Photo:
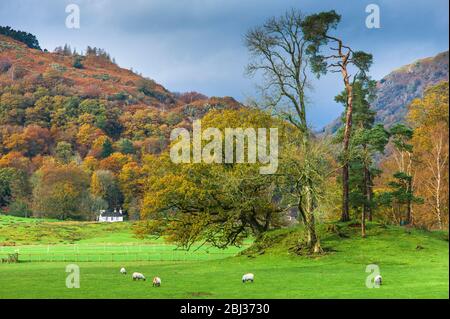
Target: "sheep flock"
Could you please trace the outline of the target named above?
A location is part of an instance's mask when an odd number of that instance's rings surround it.
[[[132,280],[134,281],[138,281],[143,280],[141,281],[146,281],[146,279],[145,275],[139,272],[133,272],[132,276]],[[243,283],[249,282],[253,283],[254,281],[254,274],[252,273],[247,273],[243,275],[242,280]],[[162,282],[161,278],[157,276],[154,276],[152,282],[152,286],[155,287],[160,287]],[[127,274],[127,270],[123,267],[119,270],[120,274],[125,275]]]
[[[133,272],[132,276],[132,280],[135,281],[146,281],[146,277],[142,273],[138,272]],[[242,276],[242,283],[246,283],[248,282],[253,283],[254,281],[254,277],[255,277],[253,273],[247,273]],[[157,276],[154,276],[152,282],[152,286],[155,287],[160,287],[162,282],[161,278]],[[382,279],[381,275],[377,275],[374,279],[375,286],[376,285],[380,287],[382,283]],[[119,270],[122,275],[126,275],[127,274],[127,270],[123,267]]]

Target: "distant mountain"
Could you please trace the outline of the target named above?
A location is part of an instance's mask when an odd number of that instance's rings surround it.
[[[418,60],[412,64],[406,65],[392,72],[380,80],[377,84],[377,93],[376,98],[371,107],[377,112],[376,117],[376,122],[384,124],[387,128],[396,123],[404,121],[407,111],[407,107],[413,99],[421,97],[425,89],[429,86],[444,80],[448,80],[449,72],[449,52],[445,51],[435,56]],[[334,133],[341,126],[341,119],[338,118],[324,128],[321,132],[327,134]]]

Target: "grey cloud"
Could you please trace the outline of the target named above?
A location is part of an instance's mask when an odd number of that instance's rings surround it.
[[[285,10],[295,7],[307,13],[333,9],[344,16],[337,32],[355,48],[369,51],[374,54],[373,78],[379,79],[393,69],[419,58],[433,55],[448,48],[448,0],[415,1],[399,0],[356,0],[352,1],[314,0],[131,0],[124,1],[112,0],[1,0],[0,5],[0,25],[10,25],[36,34],[42,46],[51,49],[66,42],[81,50],[90,44],[104,48],[113,55],[121,66],[134,69],[154,79],[174,91],[196,90],[206,94],[219,96],[230,95],[242,100],[247,96],[256,94],[253,81],[244,77],[244,68],[248,58],[242,37],[249,28],[262,23],[269,17],[283,14]],[[312,81],[316,89],[308,94],[310,98],[309,117],[315,127],[320,127],[338,116],[343,109],[333,101],[333,96],[343,88],[339,77],[328,75],[319,81]],[[382,29],[370,30],[365,27],[365,6],[371,3],[380,4]],[[79,4],[81,11],[81,30],[70,30],[65,28],[64,23],[66,17],[65,6],[70,3]]]

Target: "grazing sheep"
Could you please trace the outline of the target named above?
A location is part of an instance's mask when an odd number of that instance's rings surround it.
[[[382,279],[381,275],[377,275],[374,279],[374,281],[375,285],[379,286],[382,285]]]
[[[246,273],[248,274],[244,274],[242,278],[242,282],[244,283],[248,281],[249,281],[253,283],[254,279],[254,274],[250,273]]]
[[[160,287],[161,285],[161,279],[158,277],[154,277],[152,283],[153,286],[156,287]]]
[[[132,276],[132,279],[135,280],[141,280],[146,281],[146,279],[144,275],[142,273],[134,272]]]
[[[123,274],[127,274],[127,272],[125,268],[123,266],[120,270],[120,273]]]

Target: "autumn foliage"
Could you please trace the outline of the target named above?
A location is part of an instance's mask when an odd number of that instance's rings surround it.
[[[172,93],[154,81],[118,66],[105,50],[89,46],[84,54],[75,52],[67,45],[57,48],[52,53],[28,48],[28,40],[36,39],[26,34],[5,29],[0,34],[0,169],[13,169],[23,173],[31,189],[10,193],[10,188],[18,189],[23,186],[19,182],[15,185],[10,173],[4,175],[5,192],[1,200],[1,208],[5,213],[18,199],[37,216],[50,216],[60,218],[93,219],[100,208],[123,208],[130,211],[130,217],[139,218],[143,189],[142,176],[143,158],[149,154],[159,154],[167,148],[171,129],[178,126],[190,127],[193,119],[204,116],[209,110],[239,107],[239,103],[230,98],[209,98],[199,93]]]

